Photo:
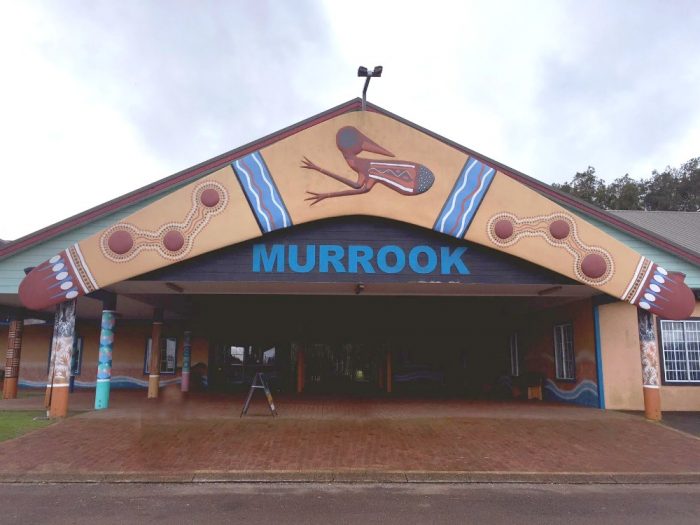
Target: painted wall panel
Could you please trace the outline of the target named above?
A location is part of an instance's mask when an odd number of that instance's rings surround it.
[[[595,342],[593,322],[593,308],[590,300],[586,299],[557,307],[524,315],[520,322],[519,335],[523,341],[525,370],[545,375],[544,390],[545,399],[580,404],[594,407],[598,407],[598,391],[595,352]],[[575,361],[575,380],[571,381],[556,379],[556,373],[554,347],[554,325],[571,323],[573,327],[573,341]]]
[[[599,306],[599,314],[601,338],[601,351],[603,363],[604,390],[605,394],[606,407],[610,409],[643,410],[642,374],[637,317],[637,309],[632,305],[625,303],[619,302]]]

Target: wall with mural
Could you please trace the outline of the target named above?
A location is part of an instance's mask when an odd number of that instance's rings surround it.
[[[151,325],[146,322],[122,322],[117,321],[113,355],[112,388],[145,388],[148,384],[148,376],[143,374],[143,366],[146,340],[151,334]],[[19,381],[19,386],[31,388],[45,388],[47,380],[48,355],[52,332],[51,325],[31,325],[24,328]],[[96,379],[99,343],[99,320],[81,320],[76,322],[76,335],[83,338],[83,351],[80,375],[75,378],[76,388],[94,388]],[[166,323],[162,337],[176,337],[178,346],[177,351],[177,372],[173,375],[161,375],[161,386],[179,383],[182,363],[182,333],[179,325]],[[208,362],[208,341],[204,338],[196,336],[193,340],[192,357],[192,364]],[[7,340],[7,328],[0,326],[0,341]]]
[[[670,319],[688,317],[696,302],[682,275],[663,268],[587,222],[481,160],[400,121],[378,113],[353,111],[326,120],[241,157],[211,174],[168,195],[115,224],[63,250],[33,270],[20,285],[20,297],[25,305],[38,310],[112,284],[222,247],[259,237],[272,231],[325,218],[353,215],[368,215],[398,220],[467,240],[520,257]]]
[[[597,375],[596,371],[595,340],[593,321],[593,305],[588,299],[529,314],[519,329],[522,342],[521,349],[525,352],[524,361],[526,370],[544,375],[543,395],[545,400],[561,401],[595,407],[599,407]],[[573,330],[573,344],[575,359],[575,380],[557,380],[555,370],[554,335],[554,325],[571,323]]]

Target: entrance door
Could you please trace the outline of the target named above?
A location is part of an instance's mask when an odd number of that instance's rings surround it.
[[[306,345],[305,360],[306,371],[305,376],[306,380],[305,391],[316,392],[346,394],[373,394],[378,392],[378,372],[381,359],[380,352],[377,346],[365,343],[315,343]]]

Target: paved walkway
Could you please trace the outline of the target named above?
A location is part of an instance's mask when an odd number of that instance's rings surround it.
[[[379,472],[384,480],[406,480],[415,475],[433,479],[463,477],[473,480],[487,475],[560,475],[571,473],[621,481],[626,476],[690,475],[694,481],[700,481],[700,439],[648,421],[635,415],[541,402],[495,403],[459,400],[369,399],[292,396],[276,398],[281,417],[273,419],[261,399],[251,408],[249,417],[239,418],[243,396],[182,395],[175,389],[169,389],[157,400],[146,401],[144,392],[112,392],[112,409],[96,412],[90,410],[94,395],[88,391],[71,396],[71,408],[78,413],[49,427],[0,444],[1,479],[115,479],[126,476],[163,479],[245,479],[304,476],[310,479],[374,479]],[[0,402],[0,410],[42,408],[41,396]]]

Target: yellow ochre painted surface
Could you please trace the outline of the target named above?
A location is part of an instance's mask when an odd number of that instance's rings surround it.
[[[294,224],[347,215],[363,215],[383,217],[432,229],[448,201],[455,205],[451,192],[458,186],[466,188],[459,176],[469,158],[465,153],[390,117],[376,113],[355,111],[341,115],[310,127],[261,149],[254,162],[262,160],[269,170],[272,182],[264,178],[257,181],[263,194],[269,186],[273,201],[280,199]],[[39,265],[20,286],[20,298],[31,308],[44,307],[216,249],[260,236],[262,226],[257,225],[265,203],[256,194],[254,203],[247,187],[244,192],[233,168],[229,165],[162,198],[111,227],[80,242],[78,246],[60,254],[64,259]],[[476,212],[466,233],[466,239],[524,259],[599,289],[618,298],[623,298],[639,267],[641,256],[620,242],[517,181],[497,171],[489,187],[482,182],[485,193],[482,201],[476,187],[457,207],[463,225],[472,207]],[[380,164],[395,162],[415,163],[415,173],[423,166],[433,174],[434,180],[429,188],[402,194],[388,183],[377,183],[376,173],[368,176],[368,158]],[[553,218],[540,219],[536,235],[518,230],[517,242],[507,246],[494,237],[493,222],[497,214],[506,212],[516,219],[516,229],[522,226],[518,221],[553,213],[560,214],[571,227],[572,235],[558,244],[549,233]],[[351,191],[351,187],[331,177],[329,173],[355,181],[363,177],[373,185],[367,193],[332,197],[311,205],[309,192],[324,193]],[[609,263],[604,277],[587,279],[581,274],[583,257],[592,251],[602,254]],[[341,148],[335,139],[340,129],[357,130],[371,146],[349,156],[347,147]],[[53,276],[71,286],[58,294],[45,288]],[[204,205],[204,190],[215,193],[217,205]],[[132,232],[113,250],[120,230]],[[316,170],[301,167],[305,158],[320,168]],[[481,163],[481,169],[490,171],[481,180],[490,180],[491,168]],[[277,203],[267,202],[273,214],[280,208]],[[395,157],[384,156],[381,151],[391,152]],[[412,181],[416,184],[420,177],[414,173]],[[272,184],[280,191],[275,198]],[[169,245],[166,233],[174,235]],[[576,247],[569,241],[576,237]],[[365,164],[364,172],[357,166]]]
[[[599,316],[600,338],[604,381],[605,407],[611,409],[644,410],[644,405],[642,391],[642,373],[638,324],[637,317],[637,308],[628,303],[618,302],[599,306]]]

